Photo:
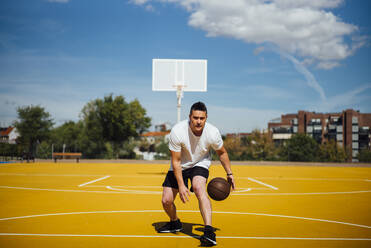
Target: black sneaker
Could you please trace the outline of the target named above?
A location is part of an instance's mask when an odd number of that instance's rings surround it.
[[[204,246],[213,246],[217,244],[216,240],[216,236],[213,229],[211,228],[205,228],[204,234],[200,237],[201,244]]]
[[[182,224],[179,219],[175,221],[171,221],[167,223],[156,231],[158,231],[158,233],[171,233],[178,232],[182,230]]]

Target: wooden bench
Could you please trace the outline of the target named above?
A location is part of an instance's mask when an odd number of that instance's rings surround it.
[[[56,163],[57,161],[57,159],[76,159],[77,163],[79,163],[79,161],[82,155],[82,153],[54,153],[53,152],[52,157]]]

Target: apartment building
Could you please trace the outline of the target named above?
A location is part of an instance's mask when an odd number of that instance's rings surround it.
[[[268,123],[268,130],[274,142],[278,144],[282,143],[296,133],[305,133],[313,137],[320,144],[328,140],[335,140],[340,145],[352,150],[352,161],[356,162],[359,151],[363,149],[370,149],[371,145],[370,143],[371,137],[370,129],[371,127],[371,113],[361,113],[352,109],[348,109],[338,113],[318,113],[314,112],[300,111],[296,114],[289,114],[283,115],[279,118],[273,120]]]

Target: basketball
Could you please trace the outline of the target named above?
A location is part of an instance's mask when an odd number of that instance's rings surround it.
[[[220,201],[225,199],[229,196],[230,192],[231,185],[228,183],[226,179],[219,177],[217,177],[213,179],[208,183],[207,190],[208,194],[213,200]]]

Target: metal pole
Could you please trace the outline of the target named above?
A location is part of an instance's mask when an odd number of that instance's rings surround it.
[[[178,85],[177,88],[177,123],[180,122],[181,118],[181,99],[183,96],[183,85]]]
[[[178,104],[177,109],[177,123],[179,123],[181,118],[181,106],[182,105]]]
[[[64,156],[66,144],[63,144],[63,159],[65,159],[65,156]]]

